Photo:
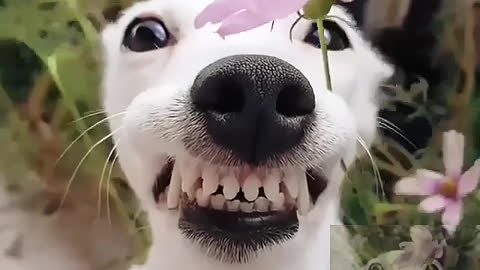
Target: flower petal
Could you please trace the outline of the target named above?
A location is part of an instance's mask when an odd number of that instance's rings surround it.
[[[446,171],[446,175],[455,178],[459,177],[461,174],[463,164],[464,146],[464,136],[460,133],[459,133],[454,130],[450,130],[452,131],[445,132],[443,136],[443,161]]]
[[[266,24],[271,20],[261,17],[260,17],[248,10],[244,10],[233,15],[229,17],[223,21],[221,26],[217,31],[220,36],[223,37],[253,29],[257,27]]]
[[[195,19],[195,27],[199,28],[203,26],[207,23],[210,22],[214,24],[218,23],[235,13],[244,10],[251,4],[252,0],[241,0],[243,1],[235,0],[217,0],[207,6]]]
[[[195,27],[200,28],[208,22],[215,24],[222,22],[222,25],[217,32],[223,37],[252,29],[267,23],[276,19],[285,17],[300,10],[309,0],[216,0],[205,8],[195,19]]]
[[[418,169],[416,172],[416,178],[418,179],[419,183],[421,186],[422,190],[429,194],[433,194],[437,192],[440,185],[446,178],[447,177],[443,175],[434,171],[423,169]]]
[[[419,206],[422,211],[427,213],[431,213],[439,211],[443,209],[444,209],[447,204],[447,199],[441,195],[435,195],[427,198],[421,202]]]
[[[420,225],[416,225],[418,226],[412,226],[410,229],[410,233],[412,241],[416,244],[428,243],[432,242],[432,235],[431,233],[426,226]]]
[[[443,257],[444,252],[444,248],[447,247],[446,240],[444,239],[439,242],[438,243],[435,248],[434,254],[434,258],[439,259]]]
[[[477,160],[472,167],[463,174],[458,182],[458,189],[457,191],[459,196],[462,197],[470,193],[478,186],[480,175],[480,160]]]
[[[257,8],[259,8],[258,12],[262,13],[271,20],[278,19],[285,17],[302,9],[309,0],[257,0]]]
[[[463,215],[463,205],[462,201],[458,200],[460,201],[455,201],[448,203],[442,216],[442,223],[445,225],[453,226],[455,227],[459,224],[461,219]]]
[[[399,245],[400,249],[409,250],[409,251],[413,250],[414,246],[414,243],[412,242],[401,242]]]
[[[395,187],[394,189],[396,194],[400,195],[421,196],[431,195],[431,193],[426,192],[421,186],[419,182],[416,178],[408,177],[404,178],[403,178],[396,182]]]
[[[433,171],[425,169],[417,169],[416,174],[416,176],[418,179],[423,178],[421,179],[426,178],[434,180],[441,180],[445,178],[445,177],[443,174]]]
[[[456,230],[456,226],[447,225],[443,225],[443,227],[446,231],[449,236],[453,236]]]

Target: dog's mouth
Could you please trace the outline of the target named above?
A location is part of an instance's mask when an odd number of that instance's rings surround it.
[[[260,250],[282,243],[294,237],[299,228],[298,215],[307,215],[328,183],[319,171],[312,169],[302,169],[298,167],[281,168],[235,167],[224,167],[196,161],[189,161],[170,159],[160,172],[153,187],[153,195],[157,204],[166,204],[169,210],[180,209],[181,213],[179,223],[179,228],[186,237],[201,245],[210,255],[227,262],[243,262],[247,261]]]

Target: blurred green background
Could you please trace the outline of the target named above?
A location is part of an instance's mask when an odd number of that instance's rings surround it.
[[[65,201],[93,205],[100,215],[116,216],[132,237],[135,249],[127,260],[142,261],[149,244],[148,224],[131,194],[113,157],[109,155],[112,144],[108,141],[88,151],[109,132],[105,125],[98,125],[76,141],[57,164],[57,160],[67,147],[86,130],[104,117],[99,104],[99,89],[101,62],[99,47],[99,32],[109,20],[113,20],[121,9],[130,5],[132,0],[0,0],[0,172],[6,189],[13,194],[34,190],[47,191],[46,203],[41,206],[41,211],[55,212]],[[439,41],[436,48],[438,55],[433,64],[444,68],[446,73],[433,83],[419,75],[414,79],[382,87],[388,97],[382,106],[380,136],[372,150],[383,184],[379,186],[370,159],[359,160],[349,172],[342,198],[345,223],[353,225],[383,225],[378,227],[350,226],[352,232],[364,240],[355,242],[363,261],[385,251],[397,248],[400,241],[408,238],[408,225],[417,224],[439,225],[438,216],[418,213],[416,206],[418,201],[393,195],[392,188],[396,180],[410,174],[419,167],[443,171],[441,160],[441,132],[454,128],[467,136],[466,167],[480,156],[480,91],[475,82],[479,77],[478,45],[480,17],[479,7],[473,8],[471,1],[444,1],[430,30]],[[464,220],[458,233],[447,241],[461,259],[456,259],[451,269],[480,269],[476,224],[480,224],[480,192],[468,199]],[[388,225],[403,224],[406,230],[390,230]],[[378,236],[393,234],[392,241],[379,241]],[[82,166],[75,170],[86,153],[89,153]],[[393,17],[396,11],[394,5],[389,12]],[[103,198],[99,201],[99,188]]]

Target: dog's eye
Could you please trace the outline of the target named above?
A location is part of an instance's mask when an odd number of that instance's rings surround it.
[[[338,24],[332,21],[328,20],[324,20],[324,27],[325,29],[324,34],[328,50],[337,51],[344,50],[351,47],[349,40],[346,34]],[[318,29],[316,24],[312,24],[312,25],[308,33],[304,39],[304,42],[308,43],[316,47],[321,48],[319,36]]]
[[[369,270],[384,270],[383,266],[381,264],[377,263],[374,263],[370,265],[368,269]]]
[[[158,49],[166,47],[170,44],[170,35],[163,22],[157,19],[153,18],[137,18],[128,26],[123,41],[123,45],[131,51],[138,52],[144,52]]]

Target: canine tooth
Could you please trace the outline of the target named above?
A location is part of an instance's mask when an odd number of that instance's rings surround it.
[[[210,200],[210,196],[208,195],[204,195],[202,188],[198,188],[196,192],[196,196],[197,204],[201,207],[208,207]]]
[[[203,180],[202,187],[205,194],[205,195],[209,195],[214,193],[218,188],[219,182],[218,174],[215,167],[209,166],[208,166],[203,170],[202,174],[202,178]]]
[[[253,208],[254,204],[253,203],[241,202],[240,205],[240,210],[243,212],[249,213],[253,212]]]
[[[276,171],[273,171],[268,175],[264,181],[263,188],[264,188],[265,196],[271,201],[272,201],[276,200],[279,195],[280,191],[280,176],[281,178],[280,172],[275,170]]]
[[[272,207],[271,205],[272,210],[277,211],[283,210],[284,208],[285,201],[285,197],[284,193],[279,193],[279,194],[278,198],[274,201],[272,201]]]
[[[228,201],[226,202],[227,206],[227,210],[231,212],[238,212],[240,208],[240,202],[239,200],[236,200],[232,201]]]
[[[285,175],[283,179],[283,183],[284,183],[287,189],[290,196],[294,198],[297,198],[298,194],[298,186],[299,176],[301,180],[302,175],[296,170],[294,169],[288,169],[285,171]]]
[[[254,205],[255,203],[255,207],[256,211],[261,212],[267,212],[269,208],[269,202],[266,198],[262,197],[260,197],[256,199]]]
[[[212,196],[211,201],[212,207],[217,210],[222,210],[224,209],[224,205],[226,201],[224,196],[219,194],[218,195]]]
[[[253,201],[258,197],[259,193],[259,189],[261,185],[260,179],[255,175],[254,174],[250,174],[245,180],[242,187],[242,190],[246,199],[249,201]]]
[[[174,166],[171,178],[170,185],[168,186],[167,201],[167,208],[169,209],[173,209],[177,208],[179,203],[181,192],[182,178],[181,180],[180,172],[178,166]]]
[[[231,200],[236,197],[240,189],[239,183],[238,183],[237,179],[233,176],[228,176],[222,179],[223,189],[223,193],[225,197],[227,200]]]
[[[189,196],[190,197],[194,197],[195,194],[194,185],[200,174],[198,166],[195,164],[196,165],[189,164],[185,164],[185,167],[182,168],[182,188],[183,192],[186,192]]]
[[[307,182],[305,174],[303,174],[303,175],[299,180],[298,182],[299,186],[297,202],[297,208],[300,214],[301,215],[305,215],[308,213],[310,206],[310,196],[308,190]]]

